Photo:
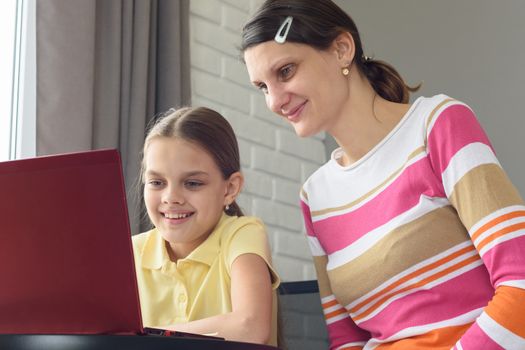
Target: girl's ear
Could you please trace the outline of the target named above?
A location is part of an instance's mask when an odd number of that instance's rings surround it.
[[[231,174],[227,181],[227,186],[224,201],[225,206],[230,204],[234,202],[236,198],[241,191],[244,183],[244,178],[241,172],[236,172]]]
[[[349,32],[342,32],[335,38],[332,44],[333,49],[336,56],[341,65],[341,67],[345,67],[349,65],[353,60],[355,53],[355,43],[352,36]]]

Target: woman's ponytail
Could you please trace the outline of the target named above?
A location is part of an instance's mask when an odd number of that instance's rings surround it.
[[[420,88],[421,84],[414,87],[408,86],[397,71],[396,69],[386,62],[380,60],[376,60],[366,57],[364,57],[357,62],[359,69],[366,77],[378,95],[389,101],[400,103],[408,103],[409,101],[410,92],[415,92]]]

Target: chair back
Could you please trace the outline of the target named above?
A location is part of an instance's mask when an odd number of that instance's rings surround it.
[[[327,349],[329,345],[327,332],[319,295],[318,285],[316,280],[309,280],[305,281],[300,281],[282,282],[279,289],[280,329],[284,345],[280,344],[282,349],[291,350],[310,350]]]

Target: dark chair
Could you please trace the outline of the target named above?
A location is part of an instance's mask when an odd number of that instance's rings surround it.
[[[310,350],[327,349],[329,345],[326,327],[321,306],[317,281],[313,280],[302,281],[284,282],[279,287],[280,329],[284,343],[283,349],[290,350]]]

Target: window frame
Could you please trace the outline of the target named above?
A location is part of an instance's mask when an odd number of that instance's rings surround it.
[[[8,129],[6,133],[7,139],[3,140],[1,160],[10,160],[36,156],[36,0],[15,0],[14,43],[12,61],[9,115],[4,121]]]

